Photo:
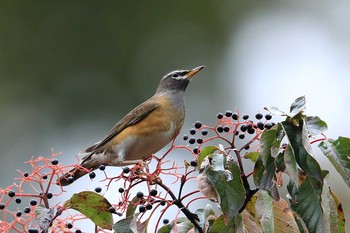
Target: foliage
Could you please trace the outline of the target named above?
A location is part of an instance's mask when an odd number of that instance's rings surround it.
[[[350,138],[340,137],[335,140],[327,138],[324,134],[328,125],[318,117],[305,115],[305,97],[299,97],[292,103],[289,115],[275,107],[267,108],[268,114],[257,113],[254,118],[231,111],[217,114],[218,123],[211,127],[198,121],[190,131],[190,135],[184,135],[183,139],[188,145],[177,146],[173,143],[168,151],[160,157],[153,156],[147,161],[148,165],[140,164],[125,168],[118,174],[108,175],[104,168],[99,170],[106,176],[101,182],[106,183],[106,189],[122,184],[114,195],[119,197],[119,202],[108,200],[100,188],[96,188],[94,192],[84,190],[75,194],[62,205],[58,204],[51,206],[52,199],[66,191],[60,186],[59,192],[51,193],[52,186],[58,177],[72,168],[83,169],[76,164],[65,166],[57,161],[58,154],[53,153],[50,158],[39,157],[26,162],[32,166],[32,173],[22,172],[16,183],[4,189],[0,189],[0,206],[2,217],[0,224],[1,232],[82,232],[74,224],[78,221],[89,219],[96,224],[95,232],[137,232],[147,232],[151,225],[158,233],[183,232],[205,232],[209,233],[230,232],[345,232],[345,218],[340,200],[331,189],[327,181],[328,171],[322,169],[313,154],[312,144],[317,143],[319,148],[332,163],[349,187],[350,185]],[[169,154],[181,152],[190,162],[185,160],[183,167],[169,160]],[[26,199],[30,199],[30,206],[22,212],[18,207],[13,211],[11,203]],[[212,201],[202,208],[196,209],[191,208],[192,203],[206,198]],[[195,178],[199,189],[185,192],[185,188]],[[272,115],[278,115],[286,119],[277,123],[271,122]],[[280,192],[285,188],[288,193],[286,198],[281,197]],[[167,177],[172,177],[176,180],[171,184],[166,184]],[[173,218],[169,220],[163,218],[169,211]],[[31,192],[24,191],[24,186],[29,186]],[[92,171],[89,178],[94,179],[95,175]],[[177,207],[178,211],[173,212],[173,207]],[[254,169],[247,172],[250,165]],[[162,218],[164,225],[160,227]],[[143,184],[146,189],[140,189]],[[81,212],[72,212],[71,209]]]

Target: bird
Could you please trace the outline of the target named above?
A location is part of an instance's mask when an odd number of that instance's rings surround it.
[[[133,109],[118,122],[107,134],[102,140],[80,152],[77,156],[83,156],[79,165],[85,169],[74,168],[68,172],[60,176],[57,181],[58,185],[64,186],[68,185],[86,174],[100,167],[100,165],[121,167],[139,163],[147,159],[164,147],[178,136],[184,122],[185,114],[184,93],[192,77],[204,68],[204,66],[199,66],[189,70],[175,70],[163,76],[154,95],[150,98]]]

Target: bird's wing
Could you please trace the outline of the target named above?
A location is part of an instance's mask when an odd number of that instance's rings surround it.
[[[90,159],[93,154],[105,145],[126,128],[137,123],[145,118],[159,106],[152,98],[136,107],[120,120],[109,132],[105,138],[101,141],[91,146],[85,150],[85,153],[89,153],[82,159],[82,163]]]

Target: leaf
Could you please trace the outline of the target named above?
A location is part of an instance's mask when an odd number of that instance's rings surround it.
[[[136,195],[130,202],[127,208],[126,214],[126,218],[128,219],[132,219],[134,217],[134,213],[135,213],[137,206],[138,201],[139,203],[139,199]]]
[[[260,223],[262,227],[264,232],[274,232],[274,220],[273,205],[273,201],[272,199],[266,191],[262,190],[258,192],[255,206],[256,210],[256,218]]]
[[[335,231],[333,232],[345,233],[345,222],[346,222],[344,210],[342,207],[342,204],[336,194],[330,190],[329,190],[332,197],[334,201],[334,205],[333,208],[331,205],[331,225],[335,226],[338,229]],[[335,210],[337,214],[333,213],[334,209]],[[337,219],[334,219],[335,218]]]
[[[302,120],[301,119],[298,126],[286,121],[281,123],[284,130],[285,131],[289,141],[295,158],[297,163],[302,169],[304,171],[309,175],[314,177],[322,183],[323,182],[320,165],[318,163],[311,155],[311,147],[309,142],[308,135],[306,129]]]
[[[260,154],[261,153],[257,152],[252,151],[254,152],[249,152],[245,153],[244,158],[248,159],[255,163]]]
[[[186,233],[193,228],[193,226],[191,222],[185,217],[181,217],[177,219],[162,227],[156,232],[159,233],[168,233],[177,232],[179,233],[186,232]],[[176,226],[175,224],[176,222]]]
[[[319,180],[311,176],[306,176],[305,180],[301,184],[298,191],[292,193],[290,187],[288,190],[292,198],[291,206],[294,211],[300,216],[306,225],[310,233],[317,232],[323,232],[322,217],[323,211],[321,207],[321,199],[322,185]],[[295,189],[292,190],[295,191]]]
[[[269,108],[267,107],[265,107],[263,108],[272,114],[275,115],[283,116],[287,116],[287,114],[283,112],[283,111],[276,107],[273,106]]]
[[[286,233],[298,233],[299,229],[297,224],[294,218],[293,213],[289,206],[288,202],[285,200],[281,199],[281,200],[273,202],[274,223],[274,228],[275,232]]]
[[[204,172],[207,176],[211,184],[213,185],[220,197],[221,202],[220,203],[220,207],[227,219],[231,219],[234,215],[238,213],[238,211],[243,205],[245,200],[246,192],[241,179],[239,167],[234,162],[230,166],[230,171],[232,175],[231,179],[227,180],[227,171],[215,170],[210,166],[206,168]]]
[[[330,161],[349,187],[350,187],[350,139],[345,137],[340,137],[336,140],[329,139],[321,142],[318,146],[322,151],[324,154]]]
[[[113,228],[115,232],[116,233],[135,233],[131,230],[130,225],[132,221],[132,218],[126,218],[121,220],[120,220],[114,224]]]
[[[225,222],[225,216],[222,215],[215,220],[212,226],[207,233],[227,233],[231,232],[238,233],[243,233],[244,231],[242,221],[242,216],[238,214],[236,214],[236,215],[229,219],[228,223],[226,225]]]
[[[323,121],[317,116],[308,116],[306,119],[306,124],[309,134],[310,134],[314,136],[318,135],[326,131],[328,127],[325,121]]]
[[[286,168],[287,171],[292,181],[296,184],[298,183],[298,169],[295,157],[293,153],[292,149],[290,145],[288,145],[284,153],[284,161]],[[296,187],[297,189],[297,186]]]
[[[208,146],[204,148],[200,151],[200,153],[198,157],[198,168],[201,168],[201,164],[206,156],[207,156],[214,153],[214,152],[219,149],[218,148],[214,146]]]
[[[291,115],[290,117],[292,118],[298,114],[304,111],[306,107],[306,103],[305,96],[301,96],[303,97],[298,97],[292,104],[290,108],[290,115]]]
[[[83,214],[94,222],[98,226],[104,229],[112,230],[113,220],[112,214],[109,210],[111,204],[102,196],[94,192],[88,191],[84,191],[79,193],[74,194],[71,198],[64,203],[64,208],[71,208],[78,211]]]
[[[206,209],[197,209],[195,212],[199,219],[199,226],[205,231],[207,230],[207,226],[211,225],[209,223],[210,220],[214,220],[215,218],[215,212],[212,206],[212,205],[207,204],[205,208]]]
[[[254,233],[263,233],[263,229],[253,216],[245,210],[241,213],[241,215],[243,218],[243,227],[245,232]]]

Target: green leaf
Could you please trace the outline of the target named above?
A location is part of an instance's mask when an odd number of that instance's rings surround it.
[[[306,106],[306,103],[305,96],[301,96],[303,97],[298,97],[292,104],[290,108],[290,112],[291,116],[290,117],[292,118],[305,110]]]
[[[328,127],[326,123],[327,122],[322,121],[318,116],[308,116],[306,119],[306,125],[309,133],[314,136],[318,135],[326,131]]]
[[[135,213],[137,206],[138,201],[139,203],[139,199],[136,195],[131,201],[127,208],[126,214],[126,218],[128,219],[132,219],[134,217],[134,213]]]
[[[204,171],[208,178],[211,184],[213,185],[220,197],[221,202],[220,203],[220,207],[227,219],[231,219],[234,215],[238,213],[238,210],[243,206],[245,199],[245,189],[243,183],[241,179],[239,167],[234,162],[230,166],[230,171],[232,176],[228,178],[227,171],[218,170],[214,170],[211,166],[207,167]]]
[[[266,191],[262,190],[258,192],[255,206],[256,212],[256,217],[259,221],[260,222],[264,232],[274,232],[274,223],[273,204],[273,200]]]
[[[237,214],[231,218],[229,218],[229,220],[227,224],[225,224],[225,216],[222,215],[215,220],[212,226],[207,233],[227,233],[231,232],[238,233],[243,233],[244,231],[242,221],[242,216],[238,214]]]
[[[289,187],[288,191],[292,198],[291,207],[302,219],[310,233],[317,232],[323,232],[322,217],[323,211],[321,207],[321,201],[322,183],[319,182],[319,180],[311,176],[306,176],[305,180],[301,184],[298,191],[293,190],[293,193]]]
[[[292,181],[296,184],[298,183],[298,169],[295,157],[293,153],[293,151],[290,145],[288,145],[284,153],[284,162],[286,167],[286,171],[287,171]]]
[[[206,209],[197,209],[195,212],[199,219],[199,226],[206,231],[208,226],[210,226],[209,221],[213,221],[215,218],[215,212],[212,206],[212,205],[207,204],[205,208]]]
[[[114,224],[113,228],[115,232],[116,233],[135,233],[131,230],[130,225],[132,221],[132,218],[126,218],[121,220],[120,220]]]
[[[349,187],[350,187],[350,139],[345,137],[340,137],[336,140],[331,139],[323,141],[318,145],[319,147],[325,155],[330,161]]]
[[[159,233],[171,233],[175,232],[182,233],[186,233],[192,229],[193,229],[193,226],[191,222],[185,217],[181,217],[162,227],[156,232]],[[176,222],[176,226],[175,224]]]
[[[303,121],[300,119],[299,125],[295,125],[289,122],[283,122],[281,123],[284,130],[285,131],[289,141],[295,158],[297,163],[302,169],[304,171],[309,175],[314,177],[322,183],[323,182],[320,165],[318,163],[312,156],[311,153],[312,153],[307,131]]]
[[[249,152],[245,153],[244,158],[248,159],[255,163],[256,162],[258,157],[259,157],[260,153],[258,152],[256,152],[252,151],[254,152]]]
[[[111,206],[107,199],[100,195],[94,192],[88,191],[84,191],[79,193],[74,194],[71,198],[64,203],[64,208],[71,208],[78,211],[83,214],[94,222],[98,226],[104,229],[112,230],[113,220],[112,213],[108,210]]]
[[[201,168],[201,164],[205,158],[207,156],[214,153],[214,152],[219,149],[218,148],[214,146],[208,146],[204,148],[200,151],[200,153],[198,157],[198,168]]]

